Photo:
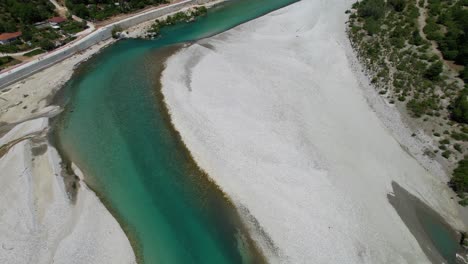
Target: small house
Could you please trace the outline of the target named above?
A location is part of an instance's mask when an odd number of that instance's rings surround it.
[[[7,44],[18,39],[22,34],[22,32],[13,32],[11,33],[4,33],[0,34],[0,44],[3,45]]]
[[[58,17],[54,17],[52,18],[51,18],[47,20],[51,26],[57,26],[62,23],[66,21],[66,18]]]

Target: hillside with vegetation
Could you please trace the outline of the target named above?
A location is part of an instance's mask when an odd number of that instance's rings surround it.
[[[65,0],[65,3],[68,9],[74,14],[81,18],[95,21],[99,21],[104,20],[112,16],[117,15],[123,13],[127,13],[135,11],[146,7],[152,5],[156,5],[161,4],[169,2],[165,0],[98,0]]]
[[[468,158],[466,158],[468,143],[468,90],[467,85],[468,37],[468,0],[363,0],[357,2],[346,12],[350,14],[348,26],[348,34],[352,44],[379,94],[384,97],[389,104],[393,104],[409,117],[413,125],[431,135],[438,144],[436,149],[426,148],[425,154],[440,161],[450,171],[454,171],[452,179],[449,183],[461,198],[460,204],[468,203],[465,196],[468,192]]]
[[[37,22],[43,21],[50,17],[54,16],[54,7],[49,0],[2,0],[0,3],[0,33],[7,32],[11,32],[20,31],[25,28]]]

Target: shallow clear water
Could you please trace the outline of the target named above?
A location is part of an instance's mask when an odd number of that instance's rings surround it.
[[[448,264],[456,264],[456,253],[460,252],[462,249],[457,240],[457,236],[454,232],[447,224],[441,223],[440,219],[438,219],[424,210],[416,209],[416,212],[422,227],[441,256],[446,260]]]
[[[161,65],[161,56],[168,52],[165,47],[210,36],[291,3],[296,0],[235,0],[210,10],[207,16],[200,18],[194,23],[177,25],[163,30],[161,38],[152,41],[136,40],[127,40],[116,43],[83,65],[68,84],[64,92],[67,104],[66,110],[57,120],[57,138],[62,152],[84,171],[88,185],[96,191],[118,219],[136,247],[141,262],[150,263],[261,263],[264,259],[256,250],[231,204],[216,187],[197,169],[177,135],[170,125],[159,95],[157,72]]]

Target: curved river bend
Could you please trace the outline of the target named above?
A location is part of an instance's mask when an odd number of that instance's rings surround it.
[[[58,117],[56,135],[62,154],[77,164],[85,172],[87,184],[98,193],[105,204],[116,216],[130,238],[141,263],[202,263],[206,264],[239,263],[261,263],[265,260],[242,225],[238,215],[232,204],[214,184],[196,166],[171,125],[160,95],[158,74],[161,70],[163,59],[176,49],[174,45],[196,40],[216,34],[291,3],[296,0],[234,0],[209,10],[208,14],[193,23],[176,25],[162,30],[162,37],[152,41],[138,40],[119,41],[82,65],[63,91],[67,109]]]

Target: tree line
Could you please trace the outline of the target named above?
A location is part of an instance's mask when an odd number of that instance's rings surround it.
[[[54,6],[47,0],[2,0],[0,3],[0,33],[7,32],[14,32],[19,30],[23,27],[33,24],[37,22],[45,20],[50,17],[54,15]]]

